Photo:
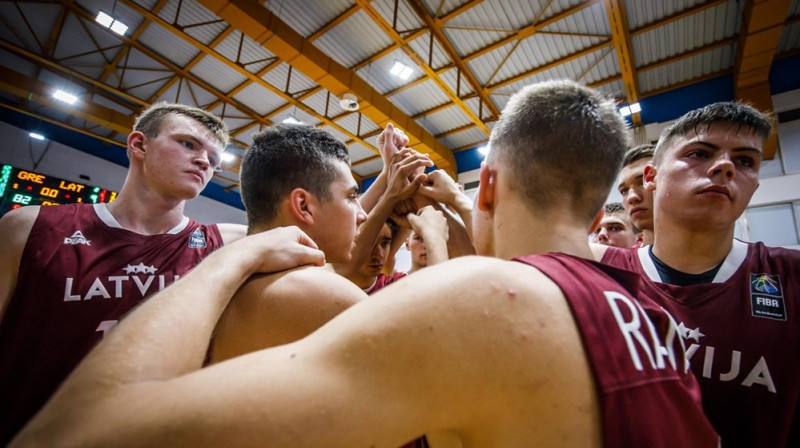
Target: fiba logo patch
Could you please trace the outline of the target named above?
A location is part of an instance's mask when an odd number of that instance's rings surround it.
[[[202,231],[198,228],[191,233],[188,245],[189,248],[204,248],[207,246],[205,237]]]
[[[782,288],[779,275],[765,274],[766,273],[759,274],[751,273],[750,284],[751,308],[753,316],[785,321],[787,320],[786,311]]]
[[[80,244],[90,246],[90,241],[86,239],[80,230],[76,231],[71,237],[65,237],[63,244],[76,245]]]

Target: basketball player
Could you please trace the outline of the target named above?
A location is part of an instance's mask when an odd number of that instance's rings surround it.
[[[653,227],[652,192],[647,190],[643,186],[643,175],[644,167],[652,161],[655,145],[646,144],[637,146],[629,150],[625,156],[619,178],[618,190],[623,199],[622,204],[629,216],[633,224],[641,233],[641,246],[653,244]]]
[[[636,242],[637,236],[634,227],[628,214],[621,203],[617,202],[611,202],[604,205],[604,215],[594,233],[595,242],[599,244],[624,248],[632,247]]]
[[[124,315],[144,298],[162,289],[183,275],[219,246],[244,235],[244,226],[227,224],[205,226],[183,215],[185,201],[197,197],[210,180],[228,141],[225,125],[219,118],[200,109],[177,104],[159,103],[150,107],[139,116],[127,140],[130,167],[124,184],[116,200],[108,204],[78,204],[46,207],[30,206],[11,211],[0,220],[0,230],[5,239],[0,256],[0,354],[0,445],[4,445],[43,404],[66,376],[89,351]]]
[[[654,197],[655,241],[652,246],[628,251],[608,249],[601,261],[642,273],[644,291],[675,315],[687,343],[692,368],[701,385],[704,410],[721,437],[723,446],[771,447],[800,445],[800,334],[798,300],[800,288],[800,252],[739,241],[733,238],[735,222],[745,209],[757,187],[764,142],[771,132],[771,121],[751,107],[736,103],[717,103],[689,112],[663,131],[652,162],[644,168],[644,186]]]
[[[22,432],[16,446],[89,445],[124,442],[132,445],[344,447],[357,446],[395,447],[427,431],[433,446],[496,447],[560,446],[717,446],[717,438],[701,411],[696,385],[688,370],[681,340],[669,315],[646,298],[636,298],[637,275],[593,263],[586,236],[596,223],[626,148],[624,126],[612,102],[580,84],[565,81],[531,85],[511,98],[491,135],[492,150],[481,170],[478,206],[490,229],[475,229],[475,234],[492,237],[497,258],[465,257],[430,267],[377,293],[374,298],[355,305],[305,339],[281,347],[260,351],[199,370],[204,352],[193,347],[205,339],[245,268],[240,262],[218,263],[192,273],[203,283],[182,282],[136,311],[83,363],[41,414]],[[200,296],[206,306],[194,308],[190,304]],[[146,330],[149,338],[136,337]]]

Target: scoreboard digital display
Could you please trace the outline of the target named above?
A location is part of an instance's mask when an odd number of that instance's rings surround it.
[[[117,192],[70,181],[17,168],[10,165],[0,165],[0,217],[11,210],[27,205],[55,205],[71,203],[100,203],[111,202],[117,197]]]

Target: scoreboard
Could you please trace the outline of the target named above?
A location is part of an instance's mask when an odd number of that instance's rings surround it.
[[[70,181],[17,168],[10,165],[0,165],[0,217],[11,210],[27,205],[55,205],[71,203],[98,203],[111,202],[117,197],[117,192]]]

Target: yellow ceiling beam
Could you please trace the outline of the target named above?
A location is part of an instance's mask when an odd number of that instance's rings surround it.
[[[747,0],[744,7],[742,26],[739,35],[739,44],[734,67],[735,95],[737,99],[747,101],[760,110],[766,112],[772,112],[774,108],[769,82],[769,71],[780,41],[782,30],[790,8],[791,0]],[[763,156],[766,159],[773,159],[777,148],[777,135],[774,131],[765,144]]]
[[[423,4],[421,0],[407,0],[411,7],[431,31],[434,35],[445,52],[457,68],[459,72],[477,94],[483,104],[487,109],[491,115],[485,119],[499,117],[499,111],[497,107],[489,97],[489,93],[484,90],[484,86],[480,84],[452,44],[442,31],[442,22],[430,16],[426,8]],[[460,91],[455,93],[460,96]],[[487,134],[491,131],[486,129]],[[481,117],[482,122],[485,117]]]
[[[605,0],[605,6],[612,35],[612,39],[617,55],[628,104],[632,104],[638,102],[639,98],[639,90],[632,45],[627,16],[626,8],[623,0]],[[634,125],[641,124],[641,120],[640,113],[633,113],[631,117]]]
[[[349,92],[355,93],[361,103],[360,112],[381,127],[390,121],[406,131],[412,141],[421,143],[419,148],[424,152],[430,154],[435,163],[454,175],[457,171],[455,159],[450,151],[442,144],[382,95],[370,86],[353,71],[348,69],[330,58],[255,0],[198,0],[201,4],[277,56],[338,97]],[[338,123],[333,126],[339,128]]]
[[[456,103],[465,115],[478,126],[488,135],[490,131],[481,118],[473,112],[471,108],[465,104],[451,88],[437,75],[435,70],[421,57],[410,47],[409,42],[394,29],[391,24],[386,21],[366,0],[355,0],[372,19],[406,54],[425,73],[452,101]]]

